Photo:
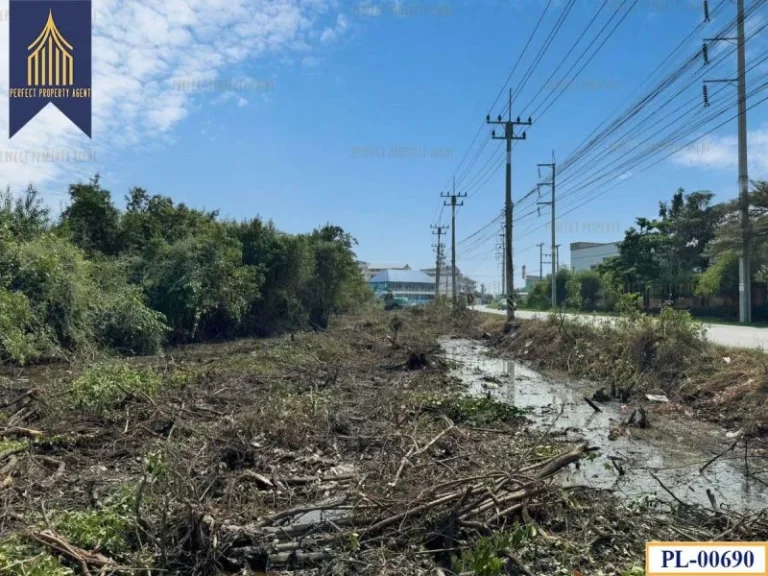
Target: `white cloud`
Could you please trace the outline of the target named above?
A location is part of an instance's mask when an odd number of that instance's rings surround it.
[[[349,23],[347,19],[343,14],[338,14],[335,28],[328,27],[323,31],[320,38],[321,42],[327,43],[334,41],[343,34],[349,26]]]
[[[30,181],[46,190],[55,182],[57,191],[74,179],[90,175],[101,168],[101,162],[127,148],[146,148],[169,140],[178,124],[186,117],[200,98],[209,97],[214,89],[225,100],[232,98],[238,107],[248,105],[248,96],[272,89],[256,82],[237,84],[232,72],[252,60],[269,58],[278,63],[284,54],[297,53],[303,56],[312,52],[320,39],[325,43],[337,38],[350,26],[347,17],[338,13],[334,0],[133,0],[93,0],[93,141],[83,134],[53,106],[48,106],[8,142],[8,50],[0,50],[0,138],[7,138],[1,150],[95,150],[100,161],[92,164],[68,162],[22,163],[0,162],[0,186],[25,187]],[[8,19],[0,21],[0,46],[8,46]],[[206,86],[213,79],[227,80],[234,86]],[[8,0],[0,0],[0,10],[8,10]],[[335,23],[332,28],[325,28],[328,20]]]
[[[736,136],[731,135],[717,137],[705,136],[672,156],[672,162],[681,166],[717,170],[726,170],[735,171],[738,167],[738,141]],[[761,128],[748,132],[748,159],[750,178],[764,178],[768,172],[768,128]]]

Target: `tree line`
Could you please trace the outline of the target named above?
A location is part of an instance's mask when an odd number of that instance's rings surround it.
[[[556,276],[558,304],[576,308],[611,311],[633,299],[647,308],[660,301],[681,305],[702,316],[738,317],[739,259],[742,239],[738,199],[714,204],[714,194],[708,191],[686,192],[681,188],[676,191],[669,202],[660,202],[656,218],[638,217],[633,226],[626,230],[618,255],[604,261],[593,270],[576,272],[561,269]],[[764,289],[768,283],[768,181],[753,182],[750,194],[750,218],[752,229],[752,291]],[[536,286],[528,296],[527,305],[544,310],[551,305],[551,277]],[[755,319],[765,319],[768,315],[768,309],[761,298],[754,305],[753,315]]]
[[[272,223],[257,217],[242,222],[221,218],[217,212],[194,209],[161,195],[151,195],[141,187],[129,190],[123,210],[118,209],[97,175],[88,182],[69,185],[69,205],[54,219],[33,186],[16,199],[9,189],[0,193],[0,362],[22,363],[60,359],[106,349],[125,354],[152,354],[165,345],[244,336],[262,336],[303,327],[325,329],[331,314],[344,311],[371,297],[357,266],[353,249],[357,242],[340,227],[328,224],[306,234],[293,235],[280,232]]]

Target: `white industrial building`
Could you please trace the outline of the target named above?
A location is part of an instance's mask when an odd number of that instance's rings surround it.
[[[407,271],[412,269],[408,264],[398,263],[371,263],[359,261],[357,263],[366,282],[370,282],[373,277],[387,270],[396,270]]]
[[[575,272],[594,269],[600,264],[607,259],[619,255],[620,242],[604,243],[577,242],[570,244],[571,270]]]

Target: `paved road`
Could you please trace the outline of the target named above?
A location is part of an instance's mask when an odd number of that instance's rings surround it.
[[[704,325],[707,330],[707,336],[710,341],[725,346],[745,348],[759,348],[768,352],[768,328],[761,328],[742,326],[714,324],[705,323]],[[613,318],[588,314],[566,314],[566,316],[582,318],[594,323],[613,322]],[[516,316],[523,319],[545,319],[549,313],[523,310],[517,310]],[[474,309],[481,312],[502,315],[507,312],[477,305]]]

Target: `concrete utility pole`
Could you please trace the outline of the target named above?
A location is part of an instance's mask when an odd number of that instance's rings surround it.
[[[457,199],[462,198],[466,198],[468,194],[457,194],[455,188],[455,176],[453,179],[453,192],[450,194],[441,194],[441,197],[450,199],[450,201],[445,201],[443,205],[452,207],[452,223],[451,227],[452,239],[452,299],[455,308],[457,304],[457,292],[456,269],[456,207],[464,205],[463,201],[457,203]]]
[[[540,254],[540,264],[539,277],[540,281],[543,280],[543,261],[544,257],[543,252],[544,243],[537,244],[538,248],[539,246]]]
[[[737,79],[704,80],[704,105],[709,106],[707,83],[723,83],[736,84],[738,104],[738,144],[739,170],[738,174],[740,221],[742,244],[739,265],[739,312],[740,322],[746,324],[751,323],[752,308],[751,299],[751,224],[749,216],[749,188],[747,138],[746,63],[744,0],[737,0],[737,38],[721,37],[705,39],[703,54],[705,64],[709,64],[708,53],[708,43],[720,41],[736,42],[737,50]],[[708,9],[705,2],[705,20],[709,21]]]
[[[503,297],[505,295],[506,277],[506,258],[505,239],[505,235],[502,230],[502,232],[499,236],[501,244],[502,257],[501,262],[501,293]]]
[[[506,178],[505,201],[505,238],[506,298],[507,322],[505,330],[511,329],[514,318],[514,283],[513,260],[513,213],[512,190],[512,175],[511,171],[512,161],[512,140],[525,140],[527,135],[524,131],[521,137],[514,134],[514,126],[532,126],[530,116],[527,122],[522,122],[518,116],[516,121],[512,121],[512,90],[509,94],[509,114],[507,122],[502,120],[501,115],[495,120],[491,120],[490,115],[486,116],[486,123],[504,126],[504,136],[496,136],[495,129],[492,133],[492,139],[506,140]]]
[[[556,272],[559,271],[560,264],[559,257],[559,251],[560,245],[555,245],[554,254],[555,255],[554,262],[554,269]],[[556,274],[555,272],[555,277],[553,277],[553,283],[555,283],[556,278]]]
[[[441,241],[441,237],[448,230],[448,226],[437,226],[431,225],[432,233],[437,235],[438,241],[436,245],[432,246],[436,248],[436,271],[435,294],[435,301],[437,301],[439,294],[439,290],[441,267],[443,264],[443,253],[444,245]]]
[[[551,244],[554,248],[556,244],[556,229],[555,225],[556,217],[556,164],[554,160],[554,151],[553,153],[553,162],[545,164],[538,164],[539,171],[543,167],[549,167],[552,172],[550,182],[539,184],[538,187],[547,186],[551,186],[551,202],[538,202],[539,205],[547,205],[551,206]],[[556,279],[557,269],[554,257],[552,260],[552,275],[551,298],[551,305],[553,309],[557,308],[557,298]],[[553,247],[553,254],[556,252]]]

